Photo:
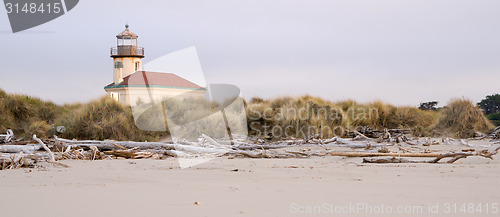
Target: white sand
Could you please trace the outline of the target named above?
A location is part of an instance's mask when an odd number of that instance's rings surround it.
[[[321,157],[306,159],[232,159],[222,157],[189,169],[179,169],[176,159],[158,160],[63,161],[72,168],[59,168],[49,167],[47,171],[32,169],[24,169],[0,171],[0,216],[183,216],[387,216],[432,216],[429,212],[429,205],[438,205],[439,216],[500,216],[491,208],[500,205],[500,157],[494,160],[474,157],[461,160],[454,164],[361,164],[361,158]],[[410,213],[374,214],[382,205],[387,212],[389,205],[395,213],[397,208],[416,209]],[[463,203],[472,203],[476,208],[483,202],[482,214],[477,209],[471,214],[460,212]],[[446,215],[446,203],[457,204],[457,212]],[[357,210],[358,206],[367,203],[374,211],[363,209]],[[348,214],[337,214],[334,209],[343,207]],[[322,210],[306,210],[315,206],[322,206]],[[316,211],[316,214],[298,213],[298,212]],[[486,214],[486,203],[490,208]],[[350,209],[350,203],[356,210]],[[325,209],[333,206],[333,210]],[[230,171],[237,168],[238,172]],[[422,207],[422,213],[418,210]]]

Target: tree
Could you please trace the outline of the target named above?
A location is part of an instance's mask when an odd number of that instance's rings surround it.
[[[483,111],[486,115],[500,112],[500,94],[492,94],[494,95],[489,95],[484,99],[479,102],[478,105]]]
[[[428,102],[420,103],[420,104],[418,108],[422,110],[437,110],[437,108],[436,107],[439,102],[437,101],[430,101],[432,102]]]

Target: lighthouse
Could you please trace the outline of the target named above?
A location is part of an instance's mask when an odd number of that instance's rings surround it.
[[[111,58],[113,58],[113,82],[103,88],[111,97],[124,105],[129,105],[133,106],[142,103],[158,102],[170,97],[176,96],[187,93],[205,95],[206,89],[173,73],[143,71],[142,59],[144,58],[144,49],[138,46],[137,40],[138,36],[129,30],[129,26],[125,25],[125,30],[116,36],[117,40],[117,47],[111,48]]]
[[[123,82],[123,78],[128,76],[132,74],[137,71],[142,71],[142,58],[144,58],[144,48],[137,46],[137,42],[138,36],[134,33],[129,30],[129,24],[125,25],[125,30],[116,36],[117,40],[117,47],[111,48],[111,56],[113,59],[113,78],[114,84],[118,84]]]

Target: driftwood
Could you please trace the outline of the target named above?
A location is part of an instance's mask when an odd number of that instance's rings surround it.
[[[411,130],[407,129],[393,129],[375,130],[371,129],[368,127],[362,127],[364,128],[358,131],[357,131],[370,138],[372,138],[376,139],[382,136],[383,137],[387,137],[386,133],[388,133],[392,136],[390,137],[394,137],[399,134],[407,134],[411,133]],[[347,132],[347,136],[350,137],[354,137],[359,134],[356,133],[356,129],[355,131],[349,132]]]
[[[0,158],[1,164],[1,170],[10,169],[16,169],[24,165],[23,156],[23,154],[25,153],[21,152],[14,155],[8,157],[10,158]]]
[[[36,141],[48,152],[51,159],[49,159],[53,162],[55,162],[56,161],[53,153],[41,140],[36,137],[36,134],[34,134],[33,137],[34,140]]]
[[[279,152],[256,151],[234,151],[227,154],[232,155],[253,158],[303,158],[308,157],[313,155],[311,154],[291,151]],[[319,156],[321,155],[315,154],[315,156]]]
[[[356,157],[376,157],[383,156],[402,157],[437,157],[441,155],[440,153],[383,153],[375,152],[371,153],[363,152],[334,152],[330,153],[331,156],[335,156]]]
[[[4,143],[8,143],[15,139],[15,137],[13,131],[10,129],[9,128],[6,132],[6,134],[0,134],[0,142]]]
[[[355,139],[358,138],[362,139],[363,140],[372,140],[370,138],[363,134],[357,131],[354,131],[354,133],[358,135]],[[356,139],[358,140],[360,139]]]
[[[71,140],[55,137],[55,143],[65,149],[64,155],[65,159],[94,159],[94,157],[90,157],[86,150],[90,150],[93,146],[101,151],[103,155],[134,159],[137,158],[147,158],[153,156],[154,154],[162,156],[191,157],[202,155],[210,155],[219,156],[225,154],[255,158],[300,158],[314,156],[324,156],[328,154],[324,153],[313,153],[286,151],[265,151],[267,150],[278,149],[297,146],[317,146],[326,147],[330,146],[339,147],[347,147],[355,149],[360,148],[367,149],[390,146],[391,144],[354,143],[350,140],[337,137],[323,140],[319,139],[303,140],[302,139],[281,141],[269,144],[254,144],[250,141],[242,139],[233,141],[233,145],[223,145],[231,143],[224,141],[220,141],[203,135],[198,143],[187,141],[175,141],[175,143],[145,142],[119,141]],[[91,154],[95,156],[97,152],[94,150]]]
[[[421,160],[423,161],[415,160],[411,160],[403,158],[397,158],[393,157],[391,158],[363,158],[363,163],[430,163],[429,161]]]
[[[239,144],[241,145],[236,145],[232,147],[233,149],[238,150],[248,150],[263,149],[267,150],[272,149],[276,149],[288,147],[290,147],[293,145],[283,144],[271,144],[267,145],[251,144]]]
[[[37,165],[37,162],[47,161],[50,157],[48,153],[44,152],[40,152],[29,154],[21,152],[17,153],[13,154],[13,153],[0,154],[0,170],[9,169],[15,169],[23,167],[29,168],[33,168],[40,167],[40,165]],[[48,162],[54,165],[64,166],[67,167],[66,165],[55,162],[56,163]]]
[[[355,131],[356,139],[347,139],[336,137],[325,139],[317,137],[305,139],[291,139],[272,142],[260,139],[239,138],[230,140],[220,140],[204,135],[196,142],[186,140],[169,142],[100,141],[92,140],[71,140],[55,137],[53,151],[39,139],[34,134],[33,138],[40,145],[12,146],[5,145],[0,146],[0,150],[15,147],[14,153],[22,152],[23,154],[4,157],[0,154],[0,161],[2,168],[16,168],[27,161],[45,161],[58,165],[57,160],[66,159],[95,160],[121,158],[134,159],[146,158],[161,159],[168,157],[188,158],[199,157],[216,157],[220,156],[258,158],[307,158],[313,156],[331,156],[362,157],[364,163],[437,163],[444,159],[451,159],[446,163],[452,163],[462,158],[473,156],[478,156],[490,158],[499,151],[497,147],[494,152],[469,150],[455,153],[412,153],[399,147],[402,153],[390,153],[386,147],[396,145],[396,143],[406,143],[413,146],[426,146],[440,143],[428,138],[421,140],[411,140],[407,138],[400,132],[392,132],[386,129],[378,138],[384,143],[377,143],[377,139],[371,138],[363,133]],[[371,149],[379,147],[379,152],[330,152],[330,147],[345,147],[355,149]],[[470,145],[467,140],[461,140],[443,139],[443,143]],[[435,158],[431,160],[410,160],[403,157]],[[47,152],[34,152],[42,147]],[[386,155],[393,158],[367,158],[370,157],[386,157]],[[312,149],[307,147],[316,147],[320,149]],[[293,150],[287,149],[295,146]]]
[[[350,140],[337,137],[335,137],[329,140],[332,142],[325,144],[325,146],[331,146],[348,147],[354,149],[361,149],[361,148],[365,149],[369,149],[379,147],[391,146],[394,144],[382,144],[362,143],[355,143]]]
[[[441,160],[447,158],[452,158],[445,163],[453,163],[460,159],[465,158],[471,156],[478,156],[493,159],[493,156],[497,154],[500,149],[500,146],[496,147],[492,152],[487,151],[489,150],[484,150],[476,152],[465,152],[449,153],[441,154],[434,159],[430,160],[412,160],[400,158],[394,158],[396,157],[390,158],[365,158],[363,159],[363,163],[440,163]]]
[[[371,143],[365,144],[361,144],[350,143],[346,144],[341,144],[337,146],[344,147],[348,147],[354,149],[368,149],[380,147],[392,146],[392,144],[369,144]]]
[[[135,159],[149,158],[153,156],[154,154],[155,153],[147,152],[135,152],[131,150],[115,150],[111,151],[104,151],[105,154],[113,155],[117,157],[119,157]]]
[[[17,153],[21,152],[26,153],[33,153],[41,148],[41,146],[35,145],[0,145],[0,152],[5,153]]]
[[[98,148],[98,149],[102,151],[107,150],[111,150],[115,149],[119,147],[127,149],[135,148],[142,149],[173,149],[175,148],[172,143],[150,142],[145,142],[123,141],[108,141],[86,140],[71,140],[55,137],[55,141],[57,145],[62,145],[66,148],[69,146],[76,147],[81,146],[79,147],[84,147],[90,149],[90,146],[94,146]]]

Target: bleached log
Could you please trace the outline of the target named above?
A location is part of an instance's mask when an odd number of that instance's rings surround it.
[[[6,132],[6,134],[0,134],[0,140],[1,140],[0,142],[8,143],[12,141],[15,137],[13,131],[10,129],[9,128]]]
[[[262,145],[256,144],[241,144],[239,145],[231,147],[234,149],[241,150],[247,150],[262,149],[266,150],[271,149],[277,149],[287,147],[291,147],[294,145],[280,144],[271,144],[267,145],[263,144]]]
[[[469,141],[464,139],[460,139],[460,143],[463,145],[467,146],[472,147],[469,143]]]
[[[363,163],[430,163],[429,161],[421,160],[411,160],[403,158],[397,158],[393,157],[391,158],[363,158]]]
[[[49,159],[51,157],[45,152],[38,152],[36,153],[23,153],[23,158],[28,158],[32,159],[37,160]],[[0,160],[10,160],[18,154],[19,153],[0,153]]]
[[[376,147],[380,147],[389,146],[389,144],[372,144],[368,143],[364,144],[360,143],[354,143],[350,140],[337,137],[335,137],[331,139],[333,142],[325,143],[325,145],[332,146],[336,146],[353,148],[354,149],[361,148],[365,148],[367,149]]]
[[[333,146],[346,147],[354,149],[368,149],[372,148],[381,147],[392,146],[392,144],[372,144],[368,143],[366,144],[356,143],[348,142],[344,142],[342,143],[337,145],[333,145]]]
[[[56,137],[56,143],[64,145],[66,147],[70,145],[74,147],[78,146],[83,147],[90,148],[90,146],[95,146],[101,150],[111,150],[116,149],[118,145],[127,149],[137,148],[142,150],[145,149],[173,149],[175,148],[172,143],[152,142],[145,142],[123,141],[108,141],[86,140],[72,140],[64,139]]]
[[[356,133],[361,139],[368,140],[372,140],[370,138],[359,132],[355,130],[354,133],[355,131],[355,135]]]
[[[230,149],[228,148],[208,148],[193,146],[185,145],[181,145],[178,144],[174,145],[175,150],[184,152],[188,153],[201,154],[224,154],[230,151]]]
[[[23,152],[19,152],[21,153],[16,154],[12,159],[10,163],[10,165],[9,169],[16,169],[18,168],[23,164],[20,162],[23,158]]]
[[[446,163],[453,163],[458,160],[462,158],[465,158],[471,156],[479,156],[491,159],[493,159],[493,156],[497,154],[500,149],[500,146],[498,146],[491,152],[490,152],[487,150],[480,151],[476,152],[465,152],[451,153],[443,154],[437,157],[432,163],[436,163],[440,161],[441,159],[446,158],[451,158],[449,157],[453,158]]]
[[[34,134],[33,137],[33,139],[39,143],[49,154],[52,162],[55,162],[55,158],[53,153],[41,140],[36,137],[36,134]]]
[[[240,155],[245,157],[254,158],[288,158],[301,157],[305,157],[301,154],[282,152],[278,152],[252,151],[234,151],[227,154]]]
[[[440,153],[383,153],[375,152],[371,153],[365,152],[334,152],[329,154],[332,156],[336,156],[355,157],[378,157],[383,156],[402,157],[437,157],[441,155]]]
[[[221,147],[221,144],[214,139],[204,134],[202,134],[202,138],[206,140],[212,144],[213,146],[217,147]]]
[[[493,159],[493,156],[497,154],[500,149],[500,146],[496,147],[491,153],[487,150],[485,150],[477,152],[465,152],[449,153],[441,154],[434,159],[430,160],[412,160],[400,158],[394,158],[396,157],[390,158],[365,158],[363,159],[363,163],[440,163],[439,161],[446,158],[452,158],[446,162],[444,163],[453,163],[460,159],[472,156],[476,156],[483,157],[491,159]]]
[[[33,153],[41,148],[41,146],[35,145],[0,145],[0,152],[5,153],[17,153],[21,152],[26,153]]]
[[[106,150],[106,151],[110,150],[127,148],[125,149],[137,148],[141,150],[154,149],[160,149],[173,150],[177,148],[190,147],[197,147],[201,145],[191,142],[183,141],[179,141],[180,144],[167,143],[157,142],[145,142],[123,141],[107,141],[85,140],[72,140],[64,139],[56,137],[56,143],[64,145],[66,147],[70,146],[75,147],[79,146],[81,147],[90,148],[90,146],[95,146],[102,151]],[[290,146],[289,145],[283,144],[259,145],[238,142],[239,145],[230,146],[220,145],[218,142],[207,136],[203,138],[211,143],[213,148],[219,148],[224,149],[229,148],[245,150],[260,149],[276,149]]]
[[[412,141],[408,141],[404,142],[407,143],[409,145],[415,146],[419,145],[419,144],[411,142]]]
[[[353,143],[349,140],[337,137],[333,137],[335,138],[334,142],[338,144],[350,144]],[[326,143],[328,144],[332,143],[331,141],[330,143]]]
[[[245,151],[240,151],[232,154],[240,155],[251,158],[273,158],[265,153],[261,152]]]

